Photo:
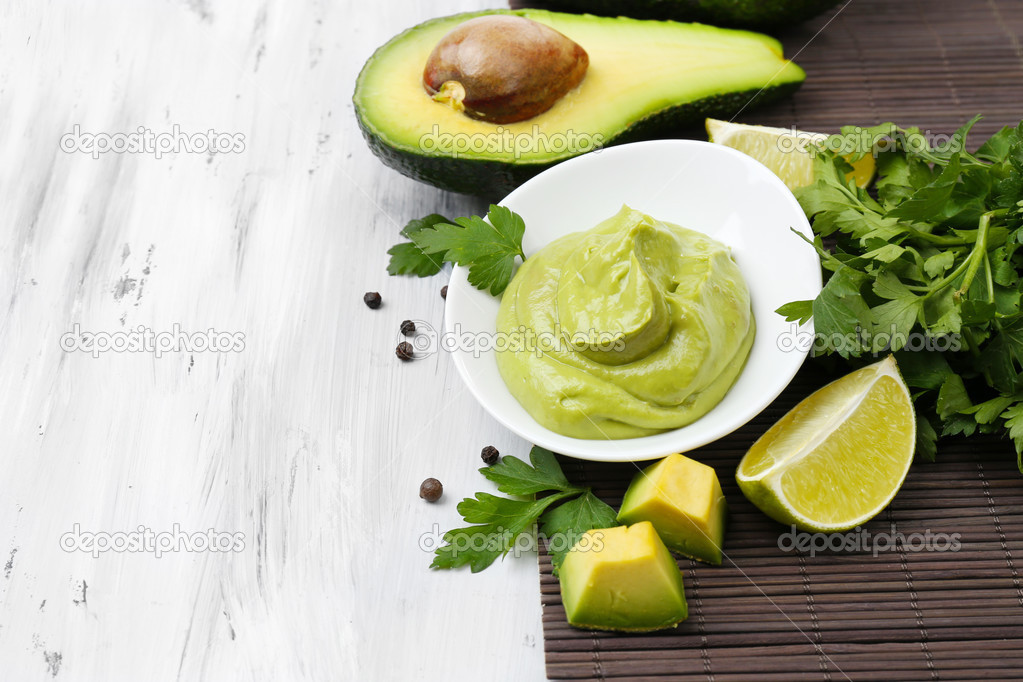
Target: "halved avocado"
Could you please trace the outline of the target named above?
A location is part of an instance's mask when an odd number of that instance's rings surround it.
[[[388,165],[408,176],[453,191],[498,198],[553,164],[603,146],[635,140],[678,126],[697,123],[708,117],[729,118],[753,104],[772,100],[795,91],[806,77],[802,69],[783,58],[780,42],[762,34],[698,25],[556,13],[539,10],[497,10],[462,14],[435,19],[406,30],[379,48],[365,64],[358,78],[353,99],[359,124],[372,150]],[[582,46],[589,55],[589,68],[581,83],[541,115],[519,122],[500,125],[473,119],[428,96],[422,83],[424,65],[435,45],[454,27],[471,18],[494,13],[520,15],[550,26]]]
[[[510,3],[512,7],[539,7],[572,12],[581,12],[611,16],[626,16],[645,19],[667,19],[679,21],[697,21],[720,25],[764,30],[780,28],[807,20],[838,4],[839,0],[514,0]]]

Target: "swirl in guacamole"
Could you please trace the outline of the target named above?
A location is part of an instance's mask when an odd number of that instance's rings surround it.
[[[496,326],[500,335],[527,339],[496,354],[499,370],[511,393],[538,423],[562,435],[587,439],[619,439],[645,436],[687,425],[710,411],[724,396],[740,374],[752,346],[755,330],[748,288],[727,247],[701,233],[655,219],[624,205],[619,213],[588,231],[571,234],[551,243],[523,263],[503,295]]]

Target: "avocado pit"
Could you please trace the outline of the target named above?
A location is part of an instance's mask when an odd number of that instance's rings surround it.
[[[495,123],[510,123],[529,119],[547,110],[582,81],[589,64],[588,55],[582,47],[559,32],[541,23],[515,15],[489,15],[471,19],[461,24],[444,36],[429,55],[423,74],[423,87],[436,101],[444,103],[472,118]]]

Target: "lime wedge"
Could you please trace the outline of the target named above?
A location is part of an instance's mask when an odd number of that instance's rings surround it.
[[[818,390],[798,404],[755,442],[739,464],[735,477],[744,495],[772,519],[809,531],[833,532],[851,529],[871,519],[888,505],[903,483],[914,455],[916,423],[909,390],[901,377],[892,355],[884,360],[855,371]]]
[[[740,124],[714,119],[706,119],[706,127],[710,141],[738,150],[761,162],[781,178],[789,189],[794,190],[813,183],[813,157],[807,148],[828,139],[826,134],[771,127]],[[868,186],[876,173],[876,163],[872,155],[868,154],[853,164],[853,171],[850,175],[860,188]]]

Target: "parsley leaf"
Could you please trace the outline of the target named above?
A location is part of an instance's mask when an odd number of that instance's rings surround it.
[[[945,211],[959,176],[961,168],[958,156],[954,156],[949,164],[935,180],[927,185],[918,189],[904,202],[895,207],[888,213],[888,217],[903,218],[924,221],[930,220]]]
[[[871,310],[874,323],[874,332],[871,337],[872,344],[871,349],[876,354],[889,350],[895,351],[901,349],[905,344],[907,338],[923,311],[923,300],[912,293],[889,301],[876,307]]]
[[[588,488],[572,485],[565,476],[554,454],[535,445],[530,452],[530,464],[511,456],[506,456],[494,466],[479,469],[482,474],[497,485],[499,491],[511,495],[531,495],[532,499],[514,499],[481,492],[460,502],[457,509],[464,521],[472,525],[448,531],[443,537],[445,544],[437,548],[430,568],[447,569],[468,565],[473,573],[483,570],[512,549],[520,536],[542,525],[543,533],[552,541],[549,547],[556,567],[580,535],[591,529],[609,527],[616,524],[614,510],[593,495]],[[536,493],[553,491],[547,496],[535,498]]]
[[[416,275],[420,277],[430,276],[438,273],[442,269],[443,261],[438,256],[427,254],[413,242],[403,242],[392,247],[387,253],[391,255],[387,268],[387,272],[392,275]],[[402,236],[412,239],[415,234],[439,224],[450,222],[447,218],[438,214],[431,214],[423,218],[410,221],[400,232]]]
[[[941,275],[954,264],[956,254],[952,251],[941,251],[927,258],[924,264],[924,270],[928,276],[933,278]]]
[[[519,535],[533,528],[541,514],[553,504],[576,493],[570,491],[559,493],[533,501],[523,501],[500,497],[485,493],[477,493],[475,498],[465,498],[456,507],[466,522],[481,524],[446,532],[443,539],[448,543],[436,549],[431,568],[455,568],[469,564],[473,573],[479,572],[510,551]]]
[[[424,277],[436,274],[442,269],[442,262],[439,258],[428,256],[412,242],[403,242],[392,247],[387,252],[391,257],[386,271],[392,275],[413,275]]]
[[[813,318],[820,345],[825,351],[833,350],[838,352],[844,357],[859,354],[859,350],[844,342],[845,339],[860,339],[861,330],[869,326],[870,312],[859,289],[866,280],[866,276],[861,272],[843,265],[830,279],[813,303]]]
[[[412,242],[426,254],[440,254],[444,260],[468,267],[468,282],[479,289],[489,290],[492,295],[500,295],[510,282],[515,258],[525,259],[521,244],[525,226],[521,216],[504,207],[491,205],[487,216],[488,222],[477,216],[455,219],[456,224],[440,223],[411,235]]]
[[[916,423],[917,426],[915,455],[925,461],[933,462],[936,456],[938,435],[929,420],[921,416],[916,416]]]
[[[543,515],[541,530],[548,542],[548,550],[552,558],[553,572],[556,577],[564,559],[585,530],[609,528],[618,525],[616,511],[588,490],[582,495],[559,506],[552,508]]]
[[[1008,431],[1009,436],[1013,439],[1017,453],[1017,464],[1019,469],[1023,472],[1023,402],[1017,402],[1005,410],[1001,416],[1005,419],[1005,426]]]
[[[978,150],[976,156],[979,158],[995,163],[1000,163],[1005,161],[1008,157],[1015,138],[1016,129],[1011,126],[1006,126],[984,143]]]
[[[485,477],[495,483],[502,493],[517,495],[527,495],[552,490],[565,491],[572,490],[581,491],[582,489],[573,487],[564,475],[552,452],[535,445],[530,452],[530,465],[513,456],[506,456],[498,463],[490,467],[484,467],[479,470]]]
[[[963,410],[963,412],[974,415],[975,420],[979,424],[988,424],[994,422],[1009,406],[1015,402],[1014,397],[1008,396],[1000,396]]]
[[[946,419],[956,413],[963,412],[972,407],[962,378],[957,374],[949,374],[939,390],[937,401],[937,412],[942,419]]]
[[[939,389],[945,380],[953,371],[942,353],[922,353],[903,350],[895,354],[897,364],[902,375],[909,387],[935,390]]]
[[[801,325],[813,317],[813,300],[803,300],[801,301],[795,301],[785,304],[778,308],[775,312],[783,316],[788,322],[797,321]]]
[[[415,275],[423,277],[439,273],[445,261],[467,267],[469,283],[496,296],[501,294],[511,280],[516,256],[525,260],[522,244],[525,227],[522,217],[505,207],[491,205],[486,220],[478,216],[462,217],[451,221],[438,214],[432,214],[420,219],[410,221],[401,231],[401,235],[409,239],[390,248],[387,253],[391,256],[387,268],[390,275]]]

